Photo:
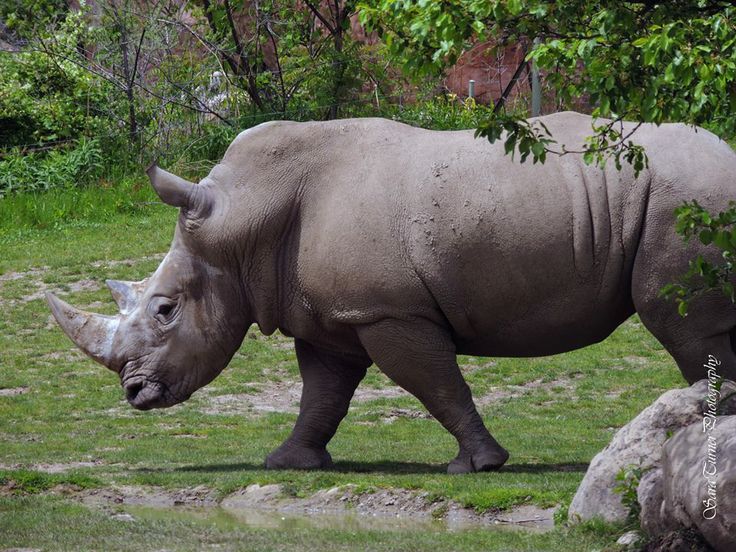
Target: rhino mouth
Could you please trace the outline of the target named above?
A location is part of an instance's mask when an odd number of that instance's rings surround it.
[[[177,403],[177,402],[162,383],[141,377],[132,377],[122,383],[126,398],[130,405],[139,410],[148,410],[156,408],[163,408]]]

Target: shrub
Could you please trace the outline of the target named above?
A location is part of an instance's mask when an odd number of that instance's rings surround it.
[[[25,153],[17,149],[10,152],[4,159],[0,160],[0,198],[10,193],[45,191],[54,188],[70,187],[90,182],[101,173],[103,166],[103,156],[97,140],[81,138],[72,148],[56,149],[46,152]]]

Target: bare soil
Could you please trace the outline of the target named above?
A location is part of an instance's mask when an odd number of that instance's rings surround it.
[[[10,471],[20,469],[36,471],[52,474],[57,474],[66,472],[73,469],[99,467],[104,463],[98,460],[93,461],[79,461],[63,463],[47,463],[25,464],[0,464],[0,470],[6,470]]]
[[[20,387],[10,388],[0,388],[0,397],[15,396],[27,393],[31,389],[25,385]]]
[[[572,377],[564,377],[546,381],[541,378],[529,381],[521,385],[508,385],[496,387],[484,394],[474,398],[477,407],[482,408],[496,403],[501,400],[517,398],[535,390],[544,388],[549,389],[562,387],[567,391],[572,392],[576,390],[577,386],[576,381],[585,377],[581,374],[577,374]]]
[[[200,394],[203,398],[202,412],[209,415],[236,415],[259,414],[274,412],[291,413],[298,413],[302,387],[302,383],[298,381],[269,381],[250,385],[247,393],[215,395],[209,394],[205,389],[201,390]],[[383,388],[357,388],[352,402],[366,402],[383,398],[394,398],[410,396],[407,392],[397,386]],[[416,411],[409,417],[423,417],[422,412]],[[403,415],[399,411],[396,416]],[[405,409],[407,414],[410,409]]]
[[[43,276],[47,274],[50,269],[47,265],[22,271],[12,271],[0,275],[0,291],[5,282],[28,279],[30,287],[35,289],[21,298],[21,302],[29,302],[42,299],[47,291],[62,295],[86,291],[98,291],[101,287],[101,283],[95,280],[83,279],[67,284],[65,289],[50,285],[43,281]],[[91,262],[90,266],[98,268],[103,267],[112,267],[121,265],[132,266],[151,260],[161,260],[165,254],[156,254],[133,259],[129,259]],[[0,301],[0,306],[14,305],[16,301],[10,300]]]

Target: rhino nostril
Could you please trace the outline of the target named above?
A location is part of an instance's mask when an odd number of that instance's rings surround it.
[[[145,385],[145,381],[137,381],[139,382],[134,382],[126,384],[125,387],[126,398],[130,401],[135,399],[138,394],[143,388]]]

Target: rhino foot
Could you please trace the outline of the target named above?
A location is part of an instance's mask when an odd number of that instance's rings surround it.
[[[471,454],[467,451],[461,450],[457,457],[450,462],[447,470],[448,474],[459,474],[497,470],[509,459],[509,453],[503,448],[499,446],[494,447],[490,447],[478,450]]]
[[[301,446],[291,443],[287,441],[267,456],[265,465],[267,469],[295,469],[306,470],[329,469],[334,466],[331,456],[325,448],[318,449]]]

